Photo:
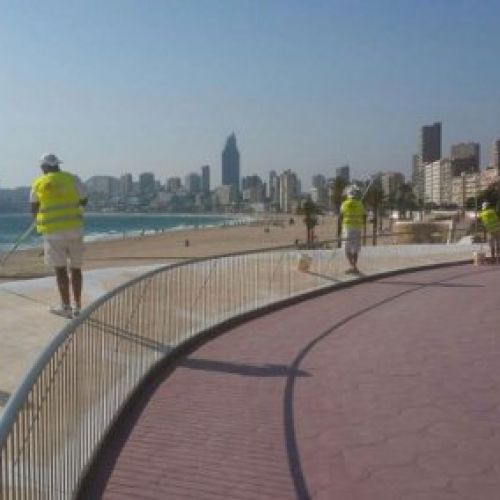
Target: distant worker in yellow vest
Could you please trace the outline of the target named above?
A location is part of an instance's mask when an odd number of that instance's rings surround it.
[[[361,195],[359,188],[356,186],[350,186],[347,190],[347,198],[342,204],[340,210],[340,214],[343,231],[343,235],[345,247],[345,253],[351,267],[345,272],[348,274],[358,274],[359,270],[357,266],[358,256],[361,249],[361,237],[364,221],[365,211],[362,203],[360,199]]]
[[[61,161],[55,154],[46,154],[40,160],[40,164],[43,174],[33,181],[30,196],[32,214],[36,222],[37,231],[43,235],[45,264],[54,267],[61,301],[60,305],[50,308],[52,313],[68,318],[77,316],[81,308],[83,236],[82,228],[83,224],[83,207],[87,202],[84,186],[78,178],[70,173],[60,170]],[[68,275],[68,265],[70,270],[74,303],[72,308],[70,300],[70,279]]]
[[[488,239],[492,258],[498,258],[500,249],[500,220],[498,215],[488,202],[483,202],[481,211],[479,212],[478,217],[488,234]]]

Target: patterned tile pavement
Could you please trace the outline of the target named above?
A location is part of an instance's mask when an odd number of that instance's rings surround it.
[[[430,500],[499,500],[500,488],[500,266],[475,267],[467,265],[391,277],[333,292],[245,323],[207,343],[182,360],[153,387],[145,389],[139,401],[119,424],[113,442],[106,448],[82,498],[129,499],[249,499]]]

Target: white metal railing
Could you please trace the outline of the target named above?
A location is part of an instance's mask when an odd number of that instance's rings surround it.
[[[291,248],[238,254],[192,261],[160,268],[143,275],[104,295],[64,328],[53,340],[27,375],[5,409],[0,425],[0,499],[63,499],[72,497],[81,477],[105,435],[132,392],[153,366],[173,349],[193,336],[237,315],[314,290],[331,286],[345,270],[345,258],[341,249],[309,251],[312,267],[300,270],[298,264],[302,253]],[[435,248],[434,258],[423,259],[420,264],[436,262],[436,254],[442,260],[462,260],[470,249],[440,246]],[[411,265],[406,255],[398,255],[399,247],[392,247],[390,261],[395,268]],[[384,247],[363,249],[368,255]]]

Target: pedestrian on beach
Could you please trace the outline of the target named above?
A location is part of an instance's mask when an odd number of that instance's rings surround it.
[[[77,316],[81,308],[83,237],[83,208],[87,202],[84,186],[78,178],[69,172],[61,171],[60,166],[62,162],[55,154],[46,154],[40,160],[40,167],[43,174],[33,181],[30,194],[31,210],[36,223],[37,231],[43,235],[44,245],[44,258],[45,264],[54,268],[60,299],[60,305],[50,308],[51,313],[68,318]],[[70,301],[70,281],[73,294],[73,308]],[[70,270],[71,280],[68,275],[68,265]]]
[[[484,227],[488,235],[488,241],[490,246],[491,256],[494,259],[499,257],[500,247],[500,220],[498,214],[490,204],[486,201],[482,203],[482,210],[478,213],[478,218]]]
[[[361,192],[357,186],[350,186],[346,193],[347,197],[343,202],[340,208],[340,217],[343,230],[342,232],[344,241],[346,256],[351,267],[346,270],[346,274],[359,274],[359,270],[357,266],[358,257],[361,247],[361,236],[365,212],[361,199]]]

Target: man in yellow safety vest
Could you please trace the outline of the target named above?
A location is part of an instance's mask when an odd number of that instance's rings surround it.
[[[358,257],[361,247],[361,234],[364,222],[365,211],[362,203],[360,199],[360,189],[356,186],[352,186],[347,189],[347,198],[342,204],[340,210],[340,214],[343,231],[343,236],[345,243],[345,248],[346,256],[351,266],[346,272],[348,274],[358,274],[359,270],[357,266]]]
[[[56,278],[61,301],[60,305],[50,308],[52,313],[68,318],[79,315],[81,307],[83,236],[82,230],[83,222],[83,207],[87,201],[83,184],[77,177],[60,169],[61,160],[55,154],[48,154],[41,157],[40,164],[43,174],[33,181],[30,196],[31,208],[38,232],[43,235],[45,264],[55,268]],[[69,264],[74,303],[72,308],[70,301],[70,281],[68,273]]]
[[[488,234],[488,238],[491,252],[491,257],[494,259],[499,257],[500,245],[500,221],[498,215],[494,209],[490,206],[488,202],[482,202],[482,210],[479,212],[478,217]]]

